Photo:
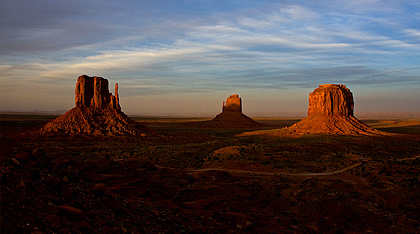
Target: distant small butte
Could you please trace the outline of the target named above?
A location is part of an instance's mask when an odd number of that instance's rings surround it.
[[[262,125],[242,113],[242,100],[237,93],[227,98],[226,102],[223,102],[222,108],[222,112],[213,119],[209,121],[207,121],[185,124],[189,126],[208,128],[217,128],[236,129],[234,128],[241,129],[251,129],[260,128]]]

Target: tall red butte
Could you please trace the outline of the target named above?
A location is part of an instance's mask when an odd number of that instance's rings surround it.
[[[45,133],[52,132],[59,132],[73,134],[109,135],[141,135],[149,131],[148,128],[129,118],[121,111],[118,94],[118,84],[115,84],[115,96],[110,93],[108,87],[108,80],[101,77],[90,77],[86,75],[78,76],[75,92],[75,107],[61,116],[46,124],[41,131]]]

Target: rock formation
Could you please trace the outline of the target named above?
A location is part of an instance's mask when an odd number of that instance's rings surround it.
[[[311,93],[309,95],[309,99],[308,116],[299,122],[291,126],[287,129],[289,133],[298,135],[311,134],[330,134],[353,135],[364,135],[381,134],[381,132],[373,129],[354,117],[354,107],[353,96],[350,90],[345,85],[339,84],[324,84],[326,85],[321,85]]]
[[[123,135],[127,134],[134,135],[143,135],[150,130],[148,128],[129,118],[121,111],[118,94],[118,84],[115,84],[115,96],[110,93],[108,87],[108,80],[101,77],[90,77],[86,75],[82,75],[77,79],[75,94],[75,107],[61,116],[51,122],[47,123],[42,130],[42,132],[60,132],[73,134],[75,133],[99,135]]]
[[[200,123],[201,127],[216,128],[252,128],[261,127],[261,124],[258,123],[242,113],[242,101],[238,94],[234,94],[227,98],[226,102],[223,102],[222,109],[222,113],[218,114],[215,118],[209,121],[203,122]]]
[[[115,96],[109,93],[108,86],[108,80],[101,77],[91,77],[84,75],[78,78],[76,86],[75,95],[75,99],[76,107],[90,107],[100,109],[108,107],[112,109],[121,109],[119,104],[118,93],[118,83],[115,84]]]
[[[324,84],[326,85],[321,85],[311,93],[309,95],[309,99],[308,116],[297,123],[289,127],[284,129],[255,132],[243,135],[258,135],[262,134],[284,136],[298,136],[308,134],[329,134],[352,135],[381,135],[386,134],[368,126],[356,118],[354,116],[354,107],[353,96],[349,89],[345,85],[337,84]]]
[[[222,112],[228,111],[233,112],[238,112],[242,113],[242,101],[238,94],[233,94],[235,95],[231,95],[228,99],[227,97],[226,104],[224,101],[223,103]]]
[[[330,116],[334,115],[341,116],[353,116],[353,108],[354,106],[352,93],[350,91],[345,85],[337,84],[339,85],[331,84],[324,84],[326,85],[321,85],[311,93],[309,95],[309,99],[308,116],[313,115],[319,115]]]

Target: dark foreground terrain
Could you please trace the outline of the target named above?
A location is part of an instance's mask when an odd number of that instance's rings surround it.
[[[246,130],[198,128],[189,127],[184,123],[195,119],[168,119],[142,118],[136,119],[160,134],[152,137],[103,137],[36,135],[35,131],[55,116],[6,115],[1,114],[1,165],[0,169],[1,183],[1,233],[420,233],[420,120],[364,121],[370,125],[381,130],[398,134],[390,136],[325,136],[319,135],[290,138],[236,137]],[[264,129],[271,129],[289,126],[298,121],[293,119],[256,119],[261,123],[270,125]]]

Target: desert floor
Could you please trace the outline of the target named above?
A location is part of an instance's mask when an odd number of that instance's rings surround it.
[[[387,136],[339,136],[313,135],[296,138],[262,137],[257,136],[239,137],[238,135],[253,129],[222,129],[193,127],[190,123],[207,119],[189,118],[158,118],[133,117],[156,133],[145,137],[116,136],[96,137],[90,136],[40,135],[36,132],[47,122],[57,116],[1,114],[1,206],[0,233],[420,233],[420,119],[361,119],[375,129],[396,134]],[[254,118],[264,125],[263,129],[275,129],[292,125],[300,119],[282,118]]]

